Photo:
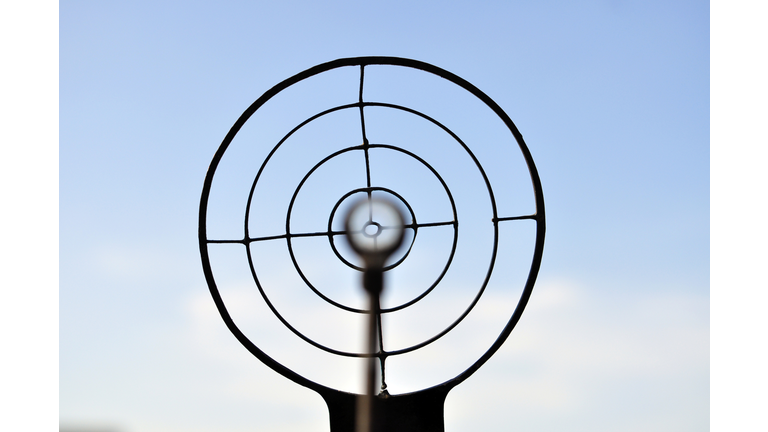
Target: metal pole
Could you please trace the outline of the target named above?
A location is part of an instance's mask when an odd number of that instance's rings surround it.
[[[368,294],[369,300],[369,307],[367,335],[367,351],[370,355],[366,362],[364,381],[365,385],[365,394],[358,399],[358,405],[356,427],[356,432],[375,432],[377,421],[374,402],[376,387],[376,372],[377,334],[378,320],[380,313],[380,296],[383,286],[383,272],[381,268],[374,268],[365,270],[363,277],[363,285]]]

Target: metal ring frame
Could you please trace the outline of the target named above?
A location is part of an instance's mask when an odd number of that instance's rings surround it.
[[[418,230],[415,213],[409,203],[399,194],[391,189],[380,187],[373,187],[369,188],[359,188],[346,193],[339,200],[333,208],[329,217],[328,226],[328,232],[332,232],[332,224],[337,211],[340,205],[348,198],[355,194],[362,193],[369,195],[374,192],[378,191],[390,194],[394,196],[406,206],[410,217],[411,223],[406,225],[406,229],[413,229],[414,233],[410,240],[410,244],[402,257],[393,263],[384,267],[383,271],[388,271],[400,265],[406,259],[410,252],[415,241]],[[364,271],[363,267],[355,265],[342,256],[336,247],[334,240],[335,235],[330,235],[329,240],[334,254],[347,266],[357,271]],[[350,311],[360,313],[367,313],[369,310],[351,308],[338,304],[337,307]],[[402,308],[398,306],[397,309],[387,309],[381,312],[390,312]],[[305,281],[310,287],[314,289],[308,281]],[[318,295],[323,296],[319,291]],[[291,254],[293,259],[292,249]],[[333,304],[333,301],[328,301]]]
[[[518,220],[532,220],[536,222],[536,240],[530,272],[518,304],[506,325],[491,347],[471,366],[455,377],[439,385],[451,388],[466,379],[491,357],[507,338],[518,321],[529,299],[540,265],[543,249],[545,229],[544,205],[540,182],[536,168],[520,133],[504,111],[484,93],[458,76],[432,65],[414,60],[392,57],[361,57],[341,59],[316,66],[285,80],[268,91],[258,99],[244,112],[231,129],[214,156],[207,173],[201,198],[199,218],[199,243],[204,272],[213,299],[225,323],[238,340],[256,357],[274,370],[297,383],[322,393],[334,390],[299,375],[271,358],[248,339],[235,324],[225,306],[214,280],[208,254],[208,245],[215,243],[235,243],[244,244],[253,278],[265,302],[276,317],[297,336],[318,349],[340,356],[364,358],[376,357],[380,359],[383,379],[385,361],[388,356],[401,355],[421,348],[439,339],[453,329],[470,313],[484,292],[493,270],[498,248],[498,222]],[[427,296],[441,281],[449,268],[456,250],[459,223],[454,199],[445,181],[429,163],[414,153],[394,145],[369,143],[365,130],[364,107],[380,107],[400,110],[420,117],[439,127],[460,144],[475,164],[487,187],[493,214],[493,249],[489,266],[484,281],[471,303],[457,319],[439,333],[420,343],[399,350],[385,351],[381,339],[378,353],[357,353],[341,351],[323,345],[307,337],[287,322],[270,301],[258,278],[253,262],[250,245],[255,242],[285,239],[293,265],[304,282],[318,296],[333,306],[354,313],[369,313],[366,309],[353,308],[334,301],[314,287],[301,270],[294,253],[292,243],[294,238],[327,236],[335,254],[345,265],[358,271],[363,270],[342,257],[334,245],[334,236],[345,235],[344,231],[333,231],[331,226],[335,212],[343,201],[352,194],[381,192],[391,194],[403,202],[410,212],[411,222],[404,228],[413,230],[412,244],[400,259],[385,267],[385,271],[394,268],[407,258],[419,229],[437,226],[453,226],[453,240],[450,254],[442,271],[433,283],[417,297],[397,306],[381,310],[381,313],[391,313],[410,306]],[[498,217],[495,199],[491,185],[481,165],[470,149],[454,132],[434,118],[410,108],[393,104],[363,101],[364,71],[367,65],[389,65],[413,68],[439,76],[463,88],[485,103],[501,118],[514,136],[527,164],[533,185],[536,210],[535,214],[504,217]],[[307,78],[333,69],[357,65],[360,69],[359,102],[334,107],[316,114],[297,125],[276,144],[262,164],[252,184],[245,211],[244,235],[242,239],[208,239],[206,231],[206,219],[209,194],[216,168],[228,147],[245,122],[268,100],[283,90]],[[254,192],[264,168],[281,145],[298,130],[314,120],[334,112],[346,109],[359,109],[362,144],[338,150],[315,164],[303,178],[293,193],[286,216],[285,234],[254,238],[250,237],[248,224]],[[302,187],[315,170],[334,157],[350,151],[364,151],[366,166],[366,186],[346,193],[335,205],[329,219],[327,232],[293,233],[291,229],[291,216],[294,204]],[[450,202],[453,214],[453,221],[417,222],[412,208],[405,199],[394,191],[371,185],[369,150],[377,148],[401,152],[421,163],[440,181]]]

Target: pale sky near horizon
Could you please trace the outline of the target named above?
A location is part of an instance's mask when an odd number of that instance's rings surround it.
[[[532,431],[709,431],[709,6],[699,2],[605,2],[488,2],[483,4],[311,2],[201,4],[182,2],[113,4],[70,2],[60,5],[60,420],[63,427],[112,427],[120,431],[327,431],[327,415],[321,398],[261,365],[232,337],[217,314],[203,278],[197,246],[197,208],[207,165],[230,127],[255,99],[280,81],[318,63],[352,56],[389,55],[426,61],[463,77],[495,100],[521,130],[540,172],[547,212],[547,237],[540,275],[528,308],[505,345],[481,370],[448,395],[445,430]]]

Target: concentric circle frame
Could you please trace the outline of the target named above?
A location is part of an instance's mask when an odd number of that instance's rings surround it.
[[[529,299],[540,267],[545,235],[545,216],[543,195],[537,169],[521,134],[506,113],[489,97],[473,85],[454,74],[438,67],[416,60],[394,57],[359,57],[340,59],[318,65],[293,76],[276,85],[261,96],[244,112],[231,128],[213,157],[204,182],[199,211],[199,244],[203,269],[210,292],[224,322],[240,343],[262,362],[285,377],[301,385],[326,395],[337,390],[307,379],[273,359],[249,340],[245,334],[236,326],[223,301],[214,279],[207,246],[213,243],[240,243],[245,245],[252,271],[253,266],[249,245],[253,240],[248,237],[247,217],[244,238],[232,240],[208,239],[206,227],[208,200],[215,172],[222,157],[238,132],[249,118],[270,99],[287,88],[310,77],[341,67],[359,66],[361,73],[360,98],[358,102],[329,109],[306,120],[284,137],[281,143],[300,127],[319,116],[341,109],[350,108],[359,108],[361,112],[365,106],[376,106],[400,109],[420,116],[438,125],[462,145],[472,158],[482,174],[489,192],[493,214],[494,239],[492,257],[484,283],[475,299],[460,318],[439,334],[427,341],[408,348],[377,355],[383,363],[387,356],[400,354],[418,349],[441,337],[454,327],[469,313],[481,296],[493,270],[498,246],[498,226],[500,222],[525,219],[536,221],[536,237],[531,265],[522,294],[509,320],[495,341],[484,354],[465,370],[453,378],[417,393],[441,387],[447,391],[465,380],[484,364],[502,345],[518,322]],[[534,214],[499,217],[491,185],[481,166],[470,150],[454,133],[434,119],[422,113],[409,108],[390,104],[363,101],[362,92],[364,67],[370,65],[383,65],[407,67],[423,71],[445,79],[471,93],[486,105],[503,121],[515,138],[528,167],[534,192],[535,210]],[[337,355],[356,357],[371,357],[371,354],[346,353],[323,346],[301,334],[281,317],[259,286],[272,312],[295,334],[316,347]],[[396,310],[409,305],[426,295],[439,281],[445,273],[455,251],[458,222],[452,196],[454,234],[453,247],[448,264],[435,283],[415,300],[391,309]],[[337,304],[312,288],[319,295],[338,307],[360,313],[364,311]],[[290,209],[285,234],[290,250]],[[439,177],[450,198],[450,191],[434,169],[413,154]],[[384,145],[369,145],[366,139],[363,144],[366,148],[389,147]],[[334,235],[344,234],[331,232],[329,220],[328,236],[332,244]],[[291,208],[301,186],[300,184],[291,200]],[[268,160],[281,144],[277,144],[268,156]],[[419,225],[414,222],[414,239]],[[246,210],[250,209],[251,193]],[[292,254],[297,271],[301,272]],[[337,153],[351,150],[356,148],[348,148]],[[369,190],[381,189],[368,186]],[[322,164],[325,160],[316,165],[313,170]]]

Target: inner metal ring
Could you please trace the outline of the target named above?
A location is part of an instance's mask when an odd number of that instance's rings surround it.
[[[341,204],[354,194],[378,192],[383,192],[392,195],[406,207],[410,216],[411,223],[406,222],[405,229],[413,229],[414,233],[406,252],[396,261],[384,267],[382,271],[388,271],[400,265],[406,259],[410,252],[415,241],[418,231],[416,218],[413,210],[409,203],[399,194],[389,189],[380,187],[373,187],[371,188],[361,188],[353,190],[345,194],[334,206],[330,214],[328,224],[328,232],[332,232],[332,227],[334,219]],[[345,265],[361,272],[365,269],[350,262],[340,253],[336,246],[334,239],[335,235],[330,235],[329,242],[334,253]],[[375,221],[370,224],[379,226]],[[364,230],[364,235],[367,235]]]
[[[305,283],[314,293],[327,302],[343,310],[356,313],[369,313],[368,309],[357,308],[348,306],[333,300],[324,294],[313,285],[301,269],[293,249],[293,238],[302,236],[291,232],[291,220],[293,208],[299,193],[308,179],[317,169],[330,160],[349,151],[367,151],[371,149],[385,149],[399,152],[415,159],[427,168],[435,176],[442,186],[451,205],[453,220],[440,222],[413,224],[416,231],[421,227],[448,225],[453,225],[453,239],[450,254],[443,269],[432,284],[419,295],[407,302],[393,307],[380,309],[382,314],[396,311],[410,306],[421,300],[433,290],[442,280],[451,264],[456,251],[458,238],[458,214],[453,196],[445,181],[435,168],[422,158],[414,153],[400,147],[386,144],[366,144],[358,146],[348,147],[337,151],[325,157],[309,170],[302,179],[293,194],[286,215],[286,240],[289,254],[292,262],[298,274]],[[319,116],[314,116],[292,130],[274,147],[273,152],[297,130]],[[258,283],[249,253],[249,264],[263,298],[268,302],[266,294]],[[333,236],[344,234],[343,230],[335,233],[330,225],[331,217],[326,235],[333,241]],[[395,192],[384,188],[369,187],[359,189],[372,191],[380,189],[398,196]],[[250,209],[250,200],[259,178],[258,174],[252,186],[247,209]],[[466,146],[452,131],[448,133],[467,150]],[[347,261],[347,265],[359,271],[364,271],[361,267],[353,265]],[[262,164],[260,172],[269,161],[269,156]],[[429,117],[428,119],[447,131],[444,127]],[[490,276],[490,270],[485,280],[483,287]],[[276,315],[280,315],[277,310],[271,308]],[[347,193],[350,195],[358,190]],[[336,252],[340,259],[345,260]],[[332,109],[325,113],[336,111]],[[249,213],[246,212],[246,221]]]

